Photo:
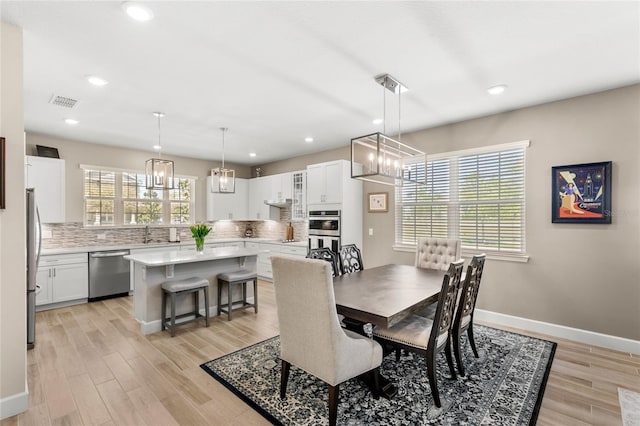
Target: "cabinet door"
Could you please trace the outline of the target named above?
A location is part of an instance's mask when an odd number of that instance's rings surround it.
[[[307,166],[307,204],[318,204],[324,202],[325,179],[324,168],[323,164],[317,164]]]
[[[26,187],[31,187],[35,188],[36,201],[39,208],[41,223],[61,223],[65,221],[65,160],[42,157],[26,156]]]
[[[52,288],[53,292],[53,303],[58,302],[79,299],[88,298],[88,264],[71,264],[69,265],[62,265],[52,268],[53,272]]]
[[[293,195],[292,176],[291,172],[281,173],[281,190],[282,194],[281,199],[291,199]]]
[[[47,267],[45,268],[39,268],[36,273],[36,305],[40,305],[52,303],[51,282],[52,268]]]
[[[306,218],[306,171],[292,172],[292,197],[291,218],[294,220],[301,220]]]
[[[266,187],[267,182],[263,176],[259,178],[255,178],[250,180],[249,187],[249,210],[248,219],[254,220],[259,219],[260,213],[261,205],[264,205],[264,194]]]
[[[249,210],[249,179],[236,179],[235,188],[235,192],[229,202],[230,204],[230,212],[231,216],[230,219],[237,220],[244,220],[248,218]]]
[[[325,179],[325,194],[324,203],[342,203],[343,170],[343,162],[326,163],[324,169]]]

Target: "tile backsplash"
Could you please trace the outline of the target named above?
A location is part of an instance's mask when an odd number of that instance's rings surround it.
[[[59,224],[43,224],[43,231],[42,248],[47,249],[74,247],[83,247],[97,245],[103,246],[114,245],[139,244],[144,242],[145,236],[145,226],[127,227],[107,227],[103,228],[85,227],[79,221]],[[286,227],[290,221],[290,209],[282,208],[280,214],[280,221],[226,221],[206,222],[213,228],[207,239],[234,238],[241,238],[245,236],[245,231],[248,225],[253,229],[254,237],[281,240],[285,238]],[[169,242],[169,226],[151,226],[149,228],[151,242]],[[294,239],[299,240],[307,240],[307,221],[296,221],[291,223],[294,228]],[[175,225],[182,241],[192,240],[189,225]]]

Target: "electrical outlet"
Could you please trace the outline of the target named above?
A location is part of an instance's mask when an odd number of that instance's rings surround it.
[[[369,228],[369,236],[373,236],[374,232],[373,228]]]
[[[240,229],[239,226],[235,226],[235,230],[237,233]]]
[[[42,230],[42,238],[45,239],[51,239],[52,237],[52,231],[50,230]]]
[[[97,234],[97,239],[100,240],[105,240],[106,238],[106,233],[99,233],[101,234]]]

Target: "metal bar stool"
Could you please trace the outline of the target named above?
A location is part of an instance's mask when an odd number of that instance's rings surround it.
[[[170,329],[172,338],[175,334],[175,326],[192,322],[204,318],[206,327],[209,327],[209,280],[199,277],[191,277],[183,279],[163,282],[161,286],[163,291],[162,304],[162,330]],[[194,293],[194,311],[192,312],[176,315],[176,296],[184,294],[190,294]],[[205,308],[205,316],[203,317],[199,312],[199,291],[203,289]],[[171,311],[171,315],[167,319],[166,314],[167,295],[170,295]],[[184,317],[193,316],[191,320],[182,321],[176,324],[176,320]]]
[[[217,312],[219,316],[223,312],[228,314],[228,321],[230,321],[232,311],[249,307],[254,307],[255,313],[258,312],[257,272],[242,269],[230,272],[222,273],[218,275],[218,289],[217,293],[218,299],[218,305]],[[238,284],[242,284],[242,300],[233,302],[232,297],[232,287]],[[247,296],[246,285],[248,281],[253,281],[254,303],[247,303]],[[222,293],[222,289],[225,284],[227,288],[227,304],[222,304],[221,299]]]

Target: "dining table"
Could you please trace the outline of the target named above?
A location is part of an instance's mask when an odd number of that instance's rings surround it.
[[[335,301],[338,313],[346,316],[343,322],[348,323],[350,319],[365,323],[369,323],[376,327],[391,327],[412,314],[437,301],[441,290],[445,272],[437,270],[419,268],[410,265],[389,264],[338,276],[333,278]],[[384,376],[380,374],[380,393],[390,400],[397,394],[397,387]],[[366,382],[369,378],[365,375],[361,379]]]

